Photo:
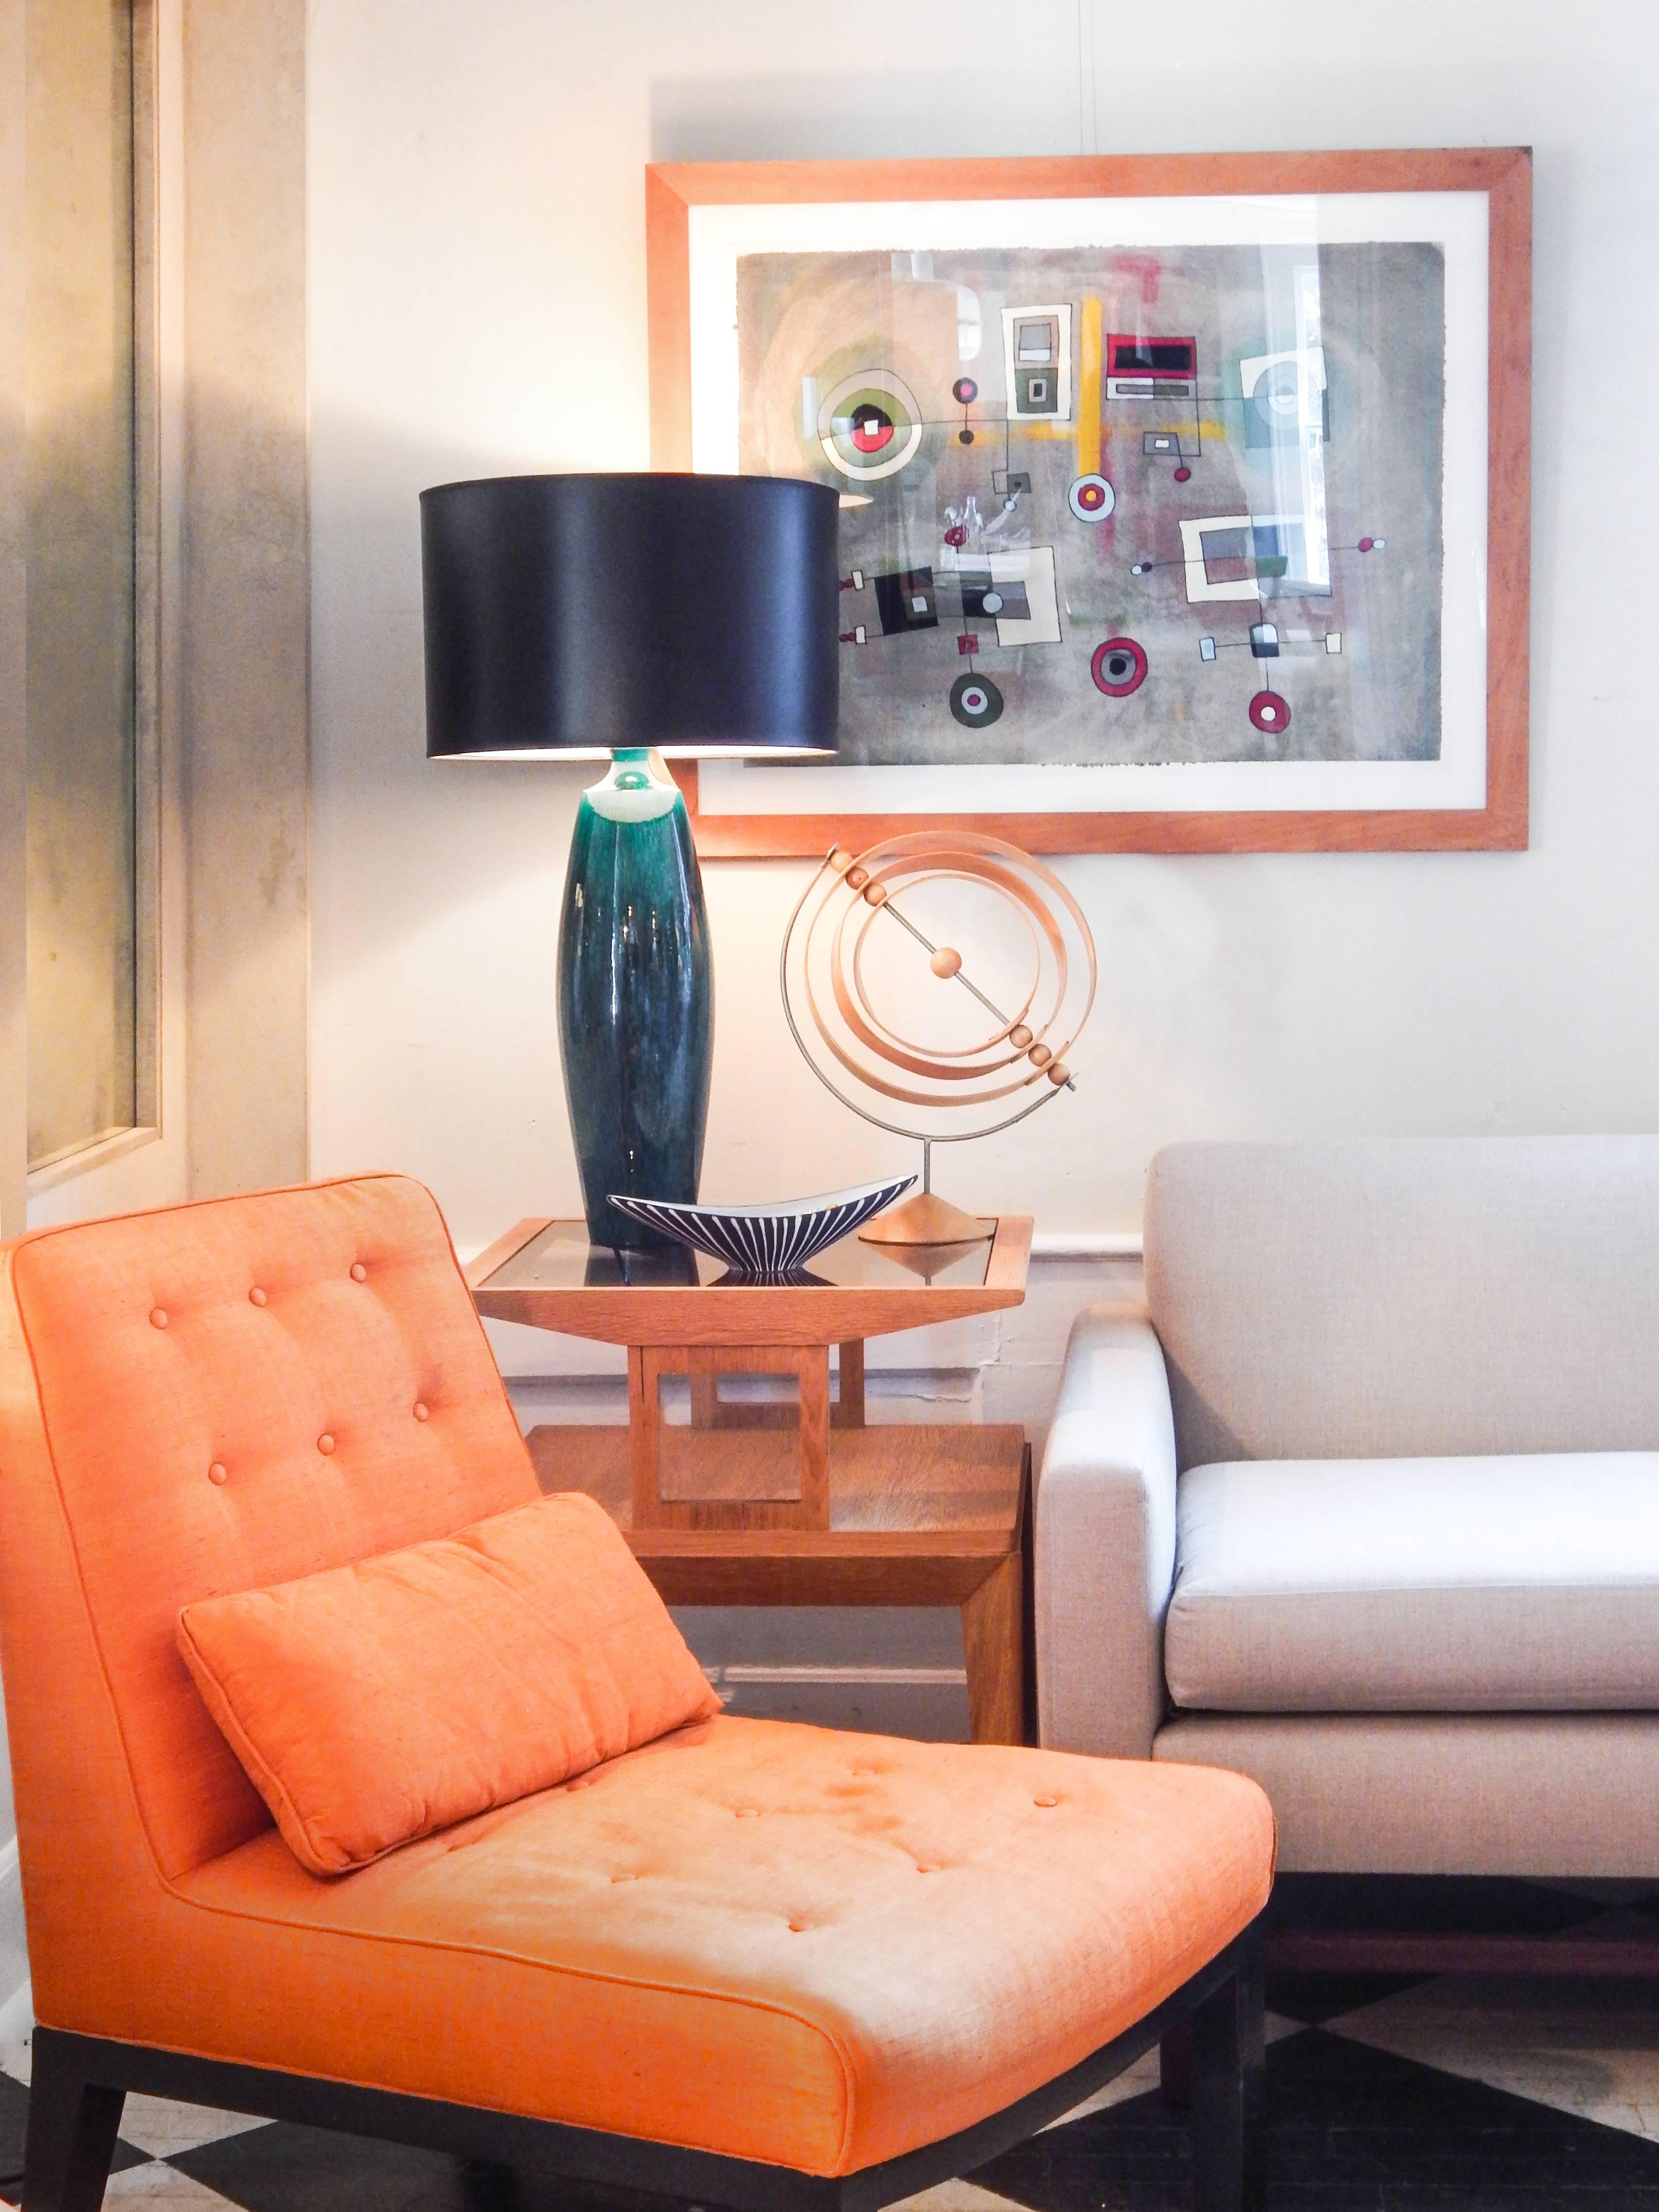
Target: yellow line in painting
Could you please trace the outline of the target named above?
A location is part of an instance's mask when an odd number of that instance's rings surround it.
[[[1155,414],[1133,414],[1130,410],[1138,404],[1144,408],[1147,404],[1126,401],[1116,404],[1121,416],[1136,438],[1144,428],[1188,433],[1193,427],[1192,416],[1179,412],[1172,402]],[[1087,473],[1080,465],[1085,432],[1081,419],[1076,428],[1013,416],[1009,426],[1014,437],[1057,442],[1079,439],[1079,474]],[[1205,440],[1224,440],[1228,434],[1229,426],[1218,418],[1203,418],[1199,424],[1200,434]],[[1097,469],[1102,433],[1096,428]],[[1101,418],[1097,405],[1093,416],[1097,426]]]
[[[1079,477],[1097,474],[1100,469],[1101,424],[1102,306],[1098,297],[1090,295],[1081,301],[1079,390],[1077,405],[1077,464]]]

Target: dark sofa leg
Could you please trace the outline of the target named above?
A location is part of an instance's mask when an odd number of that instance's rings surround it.
[[[70,2061],[52,2030],[40,2028],[33,2038],[31,2077],[21,2202],[24,2212],[99,2212],[115,2147],[125,2093],[88,2081]]]
[[[1261,1950],[1259,1934],[1246,1941],[1237,1972],[1200,2006],[1193,2016],[1193,2093],[1192,2133],[1194,2212],[1261,2212],[1266,2200],[1263,2102],[1264,2056]]]

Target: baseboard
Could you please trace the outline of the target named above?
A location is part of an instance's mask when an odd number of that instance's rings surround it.
[[[932,1688],[967,1686],[966,1668],[871,1664],[799,1664],[731,1663],[705,1668],[704,1672],[717,1689],[723,1684],[750,1686],[883,1686]]]
[[[1037,1260],[1066,1258],[1121,1260],[1139,1259],[1144,1255],[1142,1232],[1054,1231],[1038,1231],[1032,1236],[1031,1256]]]

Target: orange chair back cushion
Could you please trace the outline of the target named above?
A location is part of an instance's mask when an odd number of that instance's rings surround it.
[[[562,1494],[492,1517],[454,1535],[268,1589],[198,1601],[180,1612],[179,1644],[207,1705],[302,1864],[317,1875],[339,1875],[406,1842],[550,1786],[720,1710],[718,1698],[608,1514],[587,1497]]]
[[[374,1176],[35,1232],[8,1252],[8,1337],[18,1348],[0,1399],[0,1462],[43,1466],[54,1485],[148,1844],[163,1877],[174,1878],[269,1827],[267,1808],[206,1709],[177,1646],[177,1618],[194,1601],[295,1578],[438,1536],[539,1497],[540,1491],[434,1200],[418,1183]],[[20,1740],[15,1755],[55,1771],[58,1753]]]

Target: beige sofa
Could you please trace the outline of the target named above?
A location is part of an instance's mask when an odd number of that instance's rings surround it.
[[[1625,1876],[1659,1873],[1659,1137],[1410,1141],[1334,1146],[1180,1145],[1153,1161],[1146,1213],[1146,1314],[1097,1308],[1075,1325],[1036,1504],[1036,1625],[1042,1741],[1064,1749],[1227,1765],[1257,1778],[1276,1806],[1285,1869]]]

